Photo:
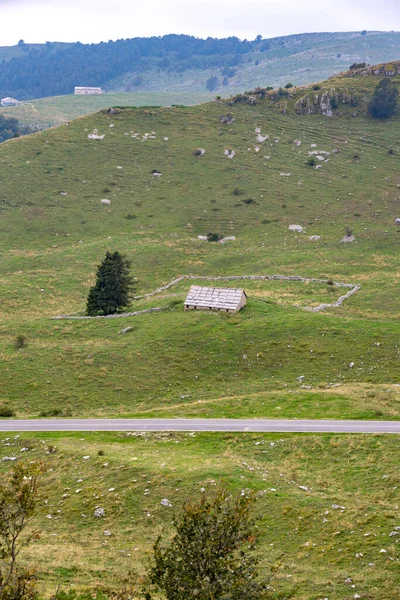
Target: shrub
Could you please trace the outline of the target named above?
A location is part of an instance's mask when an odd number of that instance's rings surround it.
[[[353,234],[353,230],[348,226],[346,226],[345,229],[345,233],[347,237],[349,237]]]
[[[313,90],[316,91],[321,89],[321,86],[318,84],[314,84],[312,87]]]
[[[217,242],[223,239],[224,235],[219,233],[215,233],[209,232],[206,237],[207,237],[207,241],[212,242]]]
[[[284,87],[287,89],[289,89],[293,87],[293,84],[289,82],[290,83],[287,83]]]
[[[350,65],[349,70],[355,70],[367,67],[365,62],[360,62],[362,63],[352,63],[354,64]]]
[[[15,345],[16,349],[20,349],[24,348],[27,344],[27,340],[25,335],[21,334],[20,334],[16,336],[15,341]]]
[[[307,161],[307,165],[310,166],[314,167],[316,164],[316,160],[314,156],[310,156]]]
[[[396,113],[398,105],[398,89],[395,84],[388,79],[382,79],[375,88],[373,96],[368,106],[368,112],[370,116],[375,119],[389,119]]]
[[[331,97],[330,101],[330,105],[333,110],[337,108],[338,106],[338,104],[335,96],[334,96],[332,97]]]
[[[5,418],[7,418],[15,416],[15,412],[10,406],[6,405],[0,405],[0,417]]]
[[[130,213],[129,213],[124,217],[129,220],[136,219],[137,217],[137,215]]]
[[[173,537],[166,540],[159,537],[154,546],[154,557],[148,573],[149,588],[146,598],[153,598],[153,588],[159,598],[159,591],[168,600],[198,600],[230,598],[230,599],[263,600],[271,597],[267,579],[258,577],[257,566],[258,561],[255,552],[256,531],[250,510],[254,499],[254,495],[242,493],[233,498],[222,490],[213,496],[203,493],[199,501],[187,501],[183,507],[181,514],[175,516],[173,521],[174,533]]]
[[[241,188],[235,187],[232,192],[232,195],[237,196],[241,195],[242,191],[239,189]]]
[[[388,153],[390,155],[394,155],[395,153],[395,152],[393,148],[389,148]]]

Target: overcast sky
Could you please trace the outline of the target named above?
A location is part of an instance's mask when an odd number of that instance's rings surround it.
[[[170,33],[181,33],[204,37],[224,37],[235,35],[241,38],[253,39],[260,33],[264,38],[297,33],[324,31],[400,30],[400,0],[325,0],[318,2],[299,0],[0,0],[0,18],[2,25],[0,39],[0,46],[15,44],[21,39],[29,43],[42,43],[46,41],[80,41],[84,43],[104,41],[141,36],[163,35]]]

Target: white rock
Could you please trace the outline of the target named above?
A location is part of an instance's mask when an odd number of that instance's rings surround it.
[[[350,362],[349,364],[349,368],[353,368],[355,365],[355,363],[354,362]]]
[[[383,554],[387,553],[387,550],[386,549],[382,549],[381,548],[380,553]]]
[[[93,133],[88,135],[88,139],[93,140],[103,140],[105,136],[106,135],[98,135],[97,133],[93,132]]]
[[[111,203],[112,202],[108,199],[101,199],[101,204],[104,205],[110,205]]]
[[[165,498],[161,500],[161,505],[167,507],[172,507],[172,503],[167,499]]]
[[[96,518],[100,518],[105,517],[105,509],[101,507],[96,507],[94,511],[94,515]]]
[[[103,532],[103,535],[106,536],[110,536],[112,535],[111,532],[106,530],[106,531]]]
[[[280,175],[282,177],[289,177],[293,174],[290,173],[287,173],[281,172]]]
[[[398,225],[400,225],[400,218],[396,218],[395,220],[395,224]]]
[[[304,228],[302,226],[294,224],[290,225],[289,225],[288,229],[291,231],[300,232],[302,232]]]
[[[341,239],[341,243],[351,243],[355,241],[355,237],[352,235],[346,235]]]
[[[294,140],[293,143],[296,147],[299,147],[301,145],[301,141],[299,140]]]
[[[321,239],[321,236],[317,235],[313,235],[309,237],[309,240],[312,241],[317,241]]]
[[[227,149],[224,151],[224,155],[228,157],[229,159],[233,159],[236,154],[235,150]]]
[[[332,508],[334,509],[338,509],[345,510],[345,507],[340,505],[334,504],[332,504]]]

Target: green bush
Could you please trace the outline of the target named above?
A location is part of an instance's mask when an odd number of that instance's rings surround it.
[[[21,334],[18,334],[15,339],[15,345],[16,349],[20,349],[24,348],[27,344],[27,340],[25,335]]]
[[[207,241],[212,242],[217,242],[223,239],[224,235],[219,233],[215,233],[209,232],[206,237],[207,237]]]
[[[398,97],[399,93],[398,89],[394,83],[388,79],[382,79],[375,88],[373,96],[368,106],[368,112],[371,118],[378,119],[389,119],[396,113],[398,106]]]
[[[5,418],[7,418],[15,416],[15,412],[14,411],[10,406],[4,405],[0,405],[0,417]]]

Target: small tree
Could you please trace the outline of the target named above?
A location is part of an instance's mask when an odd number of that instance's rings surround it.
[[[88,295],[86,311],[89,316],[114,314],[119,309],[129,304],[129,295],[133,288],[133,281],[129,274],[131,263],[126,257],[118,252],[111,253],[107,252],[104,261],[98,266],[96,277],[97,277],[95,285],[91,288]]]
[[[13,468],[11,473],[2,477],[0,488],[0,600],[26,600],[36,597],[35,589],[34,574],[32,570],[20,568],[17,561],[21,549],[36,537],[35,533],[27,536],[22,540],[21,536],[34,515],[38,489],[38,480],[42,470],[40,464],[36,463],[25,465],[18,463]]]
[[[157,588],[157,592],[161,590],[167,600],[229,600],[262,600],[269,597],[267,582],[258,580],[256,567],[257,561],[254,555],[254,531],[250,511],[255,496],[251,495],[228,496],[222,489],[214,496],[202,495],[200,501],[188,501],[183,507],[182,514],[175,517],[173,523],[175,534],[169,545],[163,545],[160,537],[154,545],[154,563],[149,573],[149,581]],[[153,598],[150,591],[146,595],[147,600]]]
[[[388,79],[382,79],[375,88],[373,96],[368,106],[368,112],[371,117],[375,119],[389,119],[395,114],[398,106],[398,96],[399,92],[398,89],[394,83]]]

